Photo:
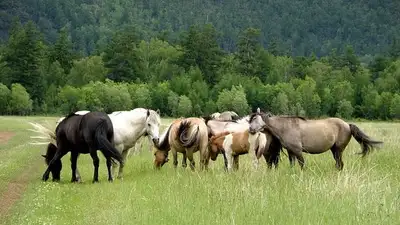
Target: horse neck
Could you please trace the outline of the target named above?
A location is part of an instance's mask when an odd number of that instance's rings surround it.
[[[159,149],[164,151],[169,150],[170,146],[169,139],[169,135],[171,128],[174,125],[172,124],[171,124],[160,137],[159,144],[158,149],[159,147]]]

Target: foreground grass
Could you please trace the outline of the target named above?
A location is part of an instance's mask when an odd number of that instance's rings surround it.
[[[239,171],[231,174],[225,173],[222,168],[223,164],[220,156],[216,162],[212,162],[210,170],[206,172],[193,172],[180,168],[173,170],[171,161],[159,171],[152,170],[152,155],[145,147],[139,155],[132,154],[126,165],[124,180],[117,180],[113,183],[107,183],[104,157],[100,157],[100,184],[91,184],[93,169],[90,155],[81,155],[78,164],[83,180],[81,184],[69,184],[70,176],[69,154],[63,157],[62,183],[41,182],[40,177],[45,168],[44,163],[38,172],[32,175],[38,177],[29,186],[22,200],[16,205],[7,224],[397,224],[400,219],[400,182],[398,149],[400,124],[380,123],[359,123],[358,125],[369,135],[385,142],[384,147],[368,156],[364,161],[355,153],[360,151],[360,147],[353,138],[344,155],[345,170],[339,172],[335,170],[333,157],[330,152],[319,155],[305,155],[307,169],[303,172],[297,167],[289,168],[287,157],[283,154],[281,164],[277,170],[268,170],[261,160],[262,166],[259,171],[253,172],[248,155],[241,156]],[[39,155],[45,150],[35,147],[29,146],[25,154],[19,153],[14,157],[26,157],[27,152],[34,152]],[[17,154],[11,148],[7,154]],[[198,167],[198,160],[196,152],[196,162]],[[17,141],[13,144],[23,144]]]

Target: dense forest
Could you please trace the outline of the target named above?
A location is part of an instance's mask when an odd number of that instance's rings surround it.
[[[113,35],[118,29],[128,26],[135,26],[139,38],[148,41],[155,36],[162,36],[175,44],[180,38],[180,34],[194,24],[212,23],[216,29],[220,33],[218,43],[224,50],[234,51],[241,31],[249,27],[260,29],[260,41],[264,47],[275,44],[279,46],[280,50],[291,56],[305,56],[314,53],[318,56],[327,55],[334,47],[340,52],[344,51],[346,45],[352,45],[357,55],[373,55],[386,51],[395,37],[399,37],[400,29],[400,2],[391,0],[248,0],[193,0],[189,1],[173,0],[164,1],[160,0],[110,0],[106,1],[92,0],[37,0],[33,1],[23,0],[1,0],[0,5],[0,37],[7,38],[8,31],[11,27],[13,17],[18,16],[24,23],[31,20],[38,26],[39,31],[43,33],[45,40],[54,43],[61,28],[67,27],[72,39],[73,48],[80,51],[87,56],[97,49],[103,49]]]
[[[245,1],[239,3],[232,1],[191,1],[184,4],[172,1],[143,1],[132,3],[125,0],[103,2],[94,0],[56,1],[43,0],[23,2],[4,0],[0,3],[1,27],[4,40],[0,48],[0,114],[64,114],[79,110],[99,110],[107,112],[143,107],[148,107],[161,110],[163,116],[201,116],[217,111],[233,110],[244,116],[258,107],[276,114],[302,115],[311,118],[330,116],[337,116],[345,118],[400,119],[400,71],[399,12],[399,3],[384,1],[374,4],[349,1],[318,1],[318,6],[311,1],[270,1],[266,4],[260,1]]]

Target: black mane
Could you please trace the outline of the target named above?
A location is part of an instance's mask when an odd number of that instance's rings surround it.
[[[250,121],[252,121],[256,115],[260,115],[264,121],[269,117],[273,116],[274,115],[268,112],[269,113],[260,112],[262,113],[252,113],[250,116],[249,122]],[[278,116],[281,118],[294,119],[299,119],[304,121],[308,120],[306,118],[301,116],[291,115],[285,116],[287,115]]]

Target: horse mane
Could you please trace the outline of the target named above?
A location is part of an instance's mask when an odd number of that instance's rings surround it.
[[[293,115],[286,115],[288,116],[284,115],[286,116],[279,116],[282,118],[295,119],[299,119],[304,121],[308,121],[307,120],[305,117]]]
[[[160,141],[157,146],[157,148],[164,151],[164,150],[167,151],[170,149],[169,137],[170,131],[172,127],[173,123],[171,123],[171,124],[168,128],[168,129],[162,139],[160,139]]]

